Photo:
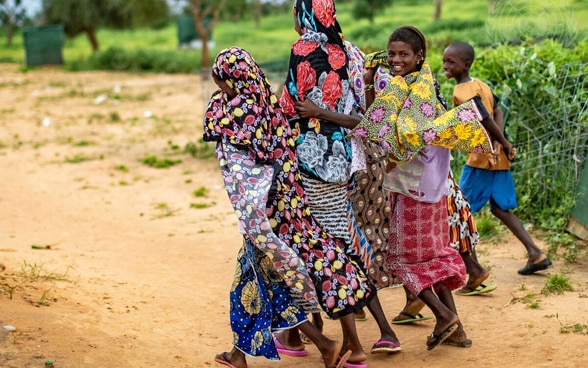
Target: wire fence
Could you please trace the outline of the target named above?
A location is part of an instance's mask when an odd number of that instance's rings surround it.
[[[571,63],[560,68],[560,75],[554,83],[559,88],[541,96],[549,98],[537,98],[537,94],[518,94],[516,102],[507,103],[502,105],[507,125],[514,123],[508,128],[509,138],[517,148],[519,154],[513,166],[513,173],[516,182],[535,186],[533,192],[548,194],[536,197],[541,201],[536,204],[546,206],[555,201],[561,200],[563,195],[576,193],[578,183],[588,151],[588,89],[586,79],[588,64]],[[521,105],[527,109],[523,119],[516,118],[518,114],[522,114]]]

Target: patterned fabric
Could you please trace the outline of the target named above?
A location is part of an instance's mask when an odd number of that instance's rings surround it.
[[[270,161],[261,166],[257,155],[250,146],[241,147],[241,143],[233,145],[230,132],[217,128],[226,119],[230,120],[233,115],[221,115],[231,110],[224,105],[233,103],[239,96],[229,102],[226,93],[218,92],[212,98],[204,120],[205,130],[219,131],[223,139],[217,139],[217,155],[229,197],[240,220],[240,227],[246,231],[249,239],[273,260],[274,267],[284,280],[291,280],[290,285],[300,288],[305,300],[311,303],[314,298],[307,278],[299,266],[300,262],[306,266],[306,270],[312,279],[322,309],[333,318],[354,312],[365,306],[375,294],[375,290],[367,281],[366,277],[344,252],[345,243],[325,232],[311,213],[303,188],[294,147],[294,141],[291,130],[279,111],[279,105],[275,105],[274,113],[277,118],[270,121],[271,140],[275,149],[266,151]],[[250,63],[240,63],[248,73],[259,69],[254,61]],[[255,120],[262,125],[265,120]],[[235,48],[235,53],[240,53],[240,49]],[[248,65],[252,66],[251,70],[247,70]],[[255,105],[251,108],[259,111]],[[292,250],[298,257],[293,257]],[[265,223],[264,216],[270,225]]]
[[[305,192],[311,207],[312,213],[326,231],[334,236],[343,240],[345,244],[345,250],[348,255],[353,256],[355,262],[365,271],[372,257],[371,245],[367,240],[358,226],[353,212],[349,185],[329,184],[312,178],[303,174],[302,176]]]
[[[391,193],[390,198],[392,213],[389,251],[385,260],[388,269],[391,273],[399,276],[408,290],[417,295],[423,290],[429,287],[433,287],[437,290],[442,286],[455,290],[465,284],[465,266],[458,252],[449,246],[449,233],[447,217],[447,201],[443,199],[436,203],[428,203],[420,202],[398,193]]]
[[[220,90],[213,94],[204,117],[204,140],[218,141],[216,154],[221,163],[221,167],[227,191],[241,225],[253,242],[272,259],[276,268],[293,291],[304,297],[308,302],[317,304],[318,300],[313,283],[303,262],[292,247],[287,244],[270,230],[269,220],[266,214],[266,204],[272,203],[268,193],[273,183],[273,171],[263,170],[257,167],[255,171],[242,173],[238,163],[234,166],[228,166],[228,162],[240,157],[227,157],[224,151],[236,147],[247,149],[248,157],[242,160],[247,167],[255,166],[255,161],[283,160],[283,153],[286,148],[285,124],[278,101],[262,71],[247,51],[234,47],[220,51],[214,63],[212,73],[223,81],[238,94],[229,102],[227,94]],[[220,143],[226,140],[224,148]],[[246,183],[243,179],[251,180]]]
[[[365,112],[366,106],[364,83],[363,75],[364,71],[364,63],[365,55],[357,46],[350,42],[345,40],[346,53],[349,61],[348,64],[348,73],[351,87],[357,104],[362,114]]]
[[[473,250],[479,241],[479,235],[471,212],[469,203],[464,196],[459,186],[455,181],[451,169],[448,176],[449,190],[447,195],[448,211],[448,219],[450,234],[450,246],[462,253],[468,253]]]
[[[261,161],[269,160],[281,155],[284,149],[284,139],[275,133],[277,129],[283,129],[282,123],[283,117],[278,98],[274,93],[264,73],[247,51],[237,47],[221,50],[214,63],[212,73],[236,92],[237,96],[229,102],[225,94],[220,90],[213,94],[206,112],[203,139],[207,141],[220,141],[224,136],[228,138],[230,143],[236,146],[245,147],[249,150],[251,157]]]
[[[384,257],[388,250],[388,246],[390,227],[390,207],[388,197],[388,191],[383,190],[386,162],[386,153],[375,143],[366,139],[364,147],[367,159],[367,170],[356,173],[355,184],[352,194],[353,207],[358,224],[371,246],[370,263],[366,265],[369,279],[378,289],[399,285],[401,281],[387,271],[384,265]]]
[[[376,95],[384,89],[389,83],[391,78],[392,78],[387,58],[387,50],[384,50],[372,53],[365,56],[365,68],[377,68],[374,78],[374,90]],[[433,74],[434,86],[438,102],[440,103],[444,110],[448,110],[448,104],[440,90],[440,86],[436,78]]]
[[[272,332],[294,327],[306,321],[306,314],[290,296],[289,289],[275,270],[270,259],[249,240],[245,240],[243,245],[237,257],[237,264],[234,278],[230,293],[230,319],[233,332],[233,345],[249,356],[263,356],[271,360],[280,360],[279,356],[272,338]]]
[[[480,115],[473,101],[469,101],[452,110],[441,114],[443,109],[437,98],[432,75],[428,63],[424,62],[421,71],[411,73],[403,77],[399,76],[394,76],[369,108],[358,126],[351,133],[356,136],[372,139],[378,142],[385,151],[393,155],[399,161],[408,161],[418,152],[428,145],[433,145],[465,152],[492,152],[492,147],[487,134],[479,121]]]
[[[219,160],[226,190],[239,221],[240,228],[246,237],[252,241],[255,245],[259,249],[271,259],[277,272],[282,276],[288,286],[292,287],[292,292],[298,303],[306,308],[307,312],[318,311],[318,300],[315,290],[314,283],[310,276],[305,264],[299,257],[297,252],[288,244],[284,238],[291,235],[282,236],[271,227],[275,224],[275,217],[284,215],[280,212],[271,212],[272,207],[268,205],[273,203],[281,197],[277,194],[270,198],[270,189],[275,179],[275,168],[271,165],[260,165],[250,158],[247,150],[241,150],[229,143],[229,138],[217,144],[216,155]],[[268,218],[268,214],[274,215]]]
[[[326,120],[313,118],[309,119],[300,118],[294,108],[294,102],[308,99],[321,108],[341,113],[350,112],[354,102],[353,96],[350,95],[350,85],[348,73],[348,61],[340,26],[336,19],[335,5],[333,0],[297,0],[294,11],[303,34],[292,46],[288,73],[281,98],[281,102],[285,113],[289,119],[296,139],[296,150],[302,170],[305,174],[328,183],[347,184],[351,176],[351,168],[352,148],[345,128]]]

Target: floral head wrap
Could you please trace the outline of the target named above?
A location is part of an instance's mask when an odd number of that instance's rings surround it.
[[[344,128],[331,122],[317,118],[306,119],[300,118],[295,110],[295,101],[310,100],[320,108],[341,113],[345,113],[353,104],[348,71],[349,62],[340,27],[336,19],[335,4],[333,0],[297,0],[294,7],[295,16],[302,30],[302,35],[292,46],[288,73],[281,98],[281,103],[288,118],[296,118],[290,122],[296,142],[299,161],[303,171],[315,178],[329,182],[347,182],[349,178],[349,170],[343,166],[351,160],[351,149],[348,142],[345,138],[346,132]]]
[[[220,51],[215,60],[212,70],[212,75],[223,81],[238,95],[229,101],[228,95],[219,89],[212,95],[205,114],[203,140],[208,141],[219,141],[225,137],[233,145],[248,149],[251,157],[259,161],[266,161],[282,154],[285,145],[286,133],[290,131],[284,118],[278,98],[273,91],[270,84],[262,70],[249,53],[244,49],[237,47],[232,47]]]

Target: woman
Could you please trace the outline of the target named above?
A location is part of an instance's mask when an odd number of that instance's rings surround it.
[[[298,174],[296,158],[292,149],[291,133],[283,116],[278,100],[261,69],[246,51],[237,47],[221,50],[216,59],[212,71],[214,81],[221,88],[211,98],[204,119],[204,140],[217,142],[215,153],[219,161],[227,193],[239,219],[239,225],[244,237],[244,245],[239,253],[237,267],[231,291],[231,325],[234,335],[232,351],[219,354],[214,358],[217,362],[231,367],[246,368],[246,356],[262,356],[274,360],[280,359],[278,353],[302,356],[306,355],[305,347],[287,348],[272,333],[297,326],[315,343],[322,355],[325,367],[342,367],[351,352],[340,357],[336,342],[324,337],[306,318],[306,313],[319,311],[317,293],[345,291],[350,284],[360,285],[361,279],[355,274],[337,266],[345,266],[346,258],[334,239],[322,231],[308,210]],[[306,266],[307,262],[322,266],[325,275],[310,275]],[[367,296],[369,291],[358,287],[354,290],[362,296]],[[336,314],[336,302],[330,309]]]
[[[312,212],[327,231],[345,241],[347,251],[354,259],[359,267],[363,267],[367,259],[360,259],[361,255],[370,254],[365,249],[369,244],[357,226],[350,203],[349,186],[354,172],[365,164],[361,155],[361,141],[357,144],[346,137],[349,129],[357,124],[357,120],[349,118],[356,104],[351,88],[348,71],[349,63],[339,24],[336,19],[335,3],[331,0],[297,0],[294,7],[295,27],[300,37],[292,46],[288,75],[283,90],[281,101],[296,139],[296,150],[304,186]],[[375,353],[400,351],[399,342],[384,315],[374,288],[370,285],[373,299],[368,303],[368,308],[375,317],[382,335],[371,350]],[[353,315],[341,316],[345,347],[353,351],[349,361],[360,367],[365,366],[366,356],[357,336]],[[308,100],[321,110],[319,118],[300,113]],[[347,313],[359,312],[361,308],[356,305],[346,309]]]
[[[365,115],[380,118],[365,122],[358,135],[368,135],[386,148],[392,161],[384,183],[385,189],[389,191],[392,212],[389,248],[385,258],[385,264],[390,273],[398,275],[407,289],[422,300],[435,314],[436,324],[426,343],[429,350],[434,348],[458,331],[461,339],[467,339],[459,319],[451,291],[464,284],[465,267],[458,253],[449,246],[448,216],[446,195],[450,153],[448,149],[437,146],[419,146],[422,142],[408,140],[411,150],[406,148],[402,140],[387,134],[390,130],[399,129],[401,138],[413,138],[419,131],[419,125],[436,127],[440,136],[454,124],[467,124],[471,127],[479,129],[479,116],[470,114],[459,115],[459,111],[445,112],[441,103],[437,97],[431,72],[425,60],[426,42],[421,32],[413,27],[400,27],[388,38],[387,59],[393,77],[379,95],[374,94],[375,68],[368,69],[365,76],[368,103],[373,101]],[[472,131],[470,137],[476,137],[484,132]],[[470,110],[475,110],[474,106],[470,103]]]

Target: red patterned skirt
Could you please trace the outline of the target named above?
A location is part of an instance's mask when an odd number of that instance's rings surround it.
[[[447,202],[446,197],[436,203],[423,203],[398,193],[390,193],[390,199],[391,211],[389,251],[385,259],[389,272],[399,277],[410,291],[416,295],[426,288],[432,287],[436,290],[444,287],[454,290],[465,284],[465,266],[458,252],[449,246],[449,227],[447,219]]]

